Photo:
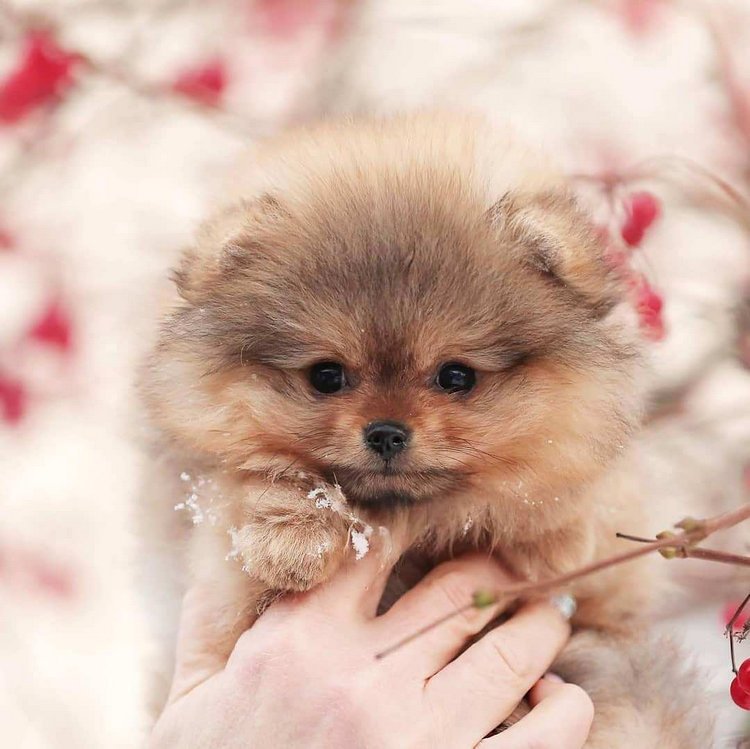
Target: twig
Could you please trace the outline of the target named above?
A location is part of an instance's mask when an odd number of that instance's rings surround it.
[[[739,566],[750,566],[750,557],[716,550],[700,548],[685,548],[676,549],[675,558],[689,558],[700,559]],[[728,637],[729,641],[731,667],[733,672],[737,673],[735,657],[734,642],[735,638],[733,630],[734,624],[750,600],[750,593],[737,608],[726,626],[725,633]],[[653,539],[650,539],[623,533],[616,533],[618,538],[644,543],[652,543]]]
[[[750,226],[750,196],[744,191],[699,162],[687,157],[665,154],[646,158],[621,171],[598,173],[571,173],[567,176],[573,181],[598,185],[608,196],[615,187],[646,179],[659,180],[678,189],[684,198],[704,207],[709,187],[714,201],[714,205],[725,212],[747,230]],[[684,182],[677,180],[677,175],[690,178]],[[697,191],[705,186],[706,190]]]
[[[698,548],[686,550],[686,558],[691,558],[700,559],[739,566],[750,566],[750,557],[741,555],[733,554],[709,549]]]
[[[733,627],[735,622],[742,613],[744,609],[750,600],[750,593],[746,597],[737,608],[727,624],[725,631],[729,638],[730,650],[731,665],[733,673],[737,674],[736,662],[735,661],[734,642]]]
[[[740,555],[722,551],[698,547],[696,548],[679,548],[676,556],[680,558],[690,558],[699,559],[740,566],[750,566],[750,556]],[[616,537],[623,539],[644,543],[651,543],[657,539],[648,538],[622,533],[617,533]]]
[[[628,540],[645,543],[651,543],[657,539],[651,538],[647,538],[639,536],[617,532],[616,537],[621,539]]]
[[[716,532],[736,525],[750,517],[750,504],[729,512],[700,521],[695,520],[691,521],[692,527],[681,532],[670,538],[659,539],[636,549],[618,554],[590,564],[559,577],[536,583],[518,584],[507,588],[499,593],[504,597],[510,596],[517,597],[526,596],[530,594],[545,593],[581,578],[607,568],[627,562],[663,548],[689,546],[699,542]]]
[[[262,133],[262,123],[258,120],[250,120],[216,104],[192,98],[159,83],[155,83],[137,78],[123,65],[106,62],[92,57],[85,53],[77,52],[83,65],[93,73],[119,84],[135,95],[159,103],[170,102],[182,108],[211,117],[216,123],[235,136],[246,138]]]
[[[447,614],[435,620],[415,631],[395,644],[376,654],[376,659],[381,659],[394,652],[400,648],[432,630],[456,616],[476,607],[476,605],[473,601],[462,606],[458,607]]]
[[[483,608],[505,600],[535,597],[566,586],[575,581],[608,568],[629,562],[661,549],[691,547],[714,533],[734,526],[750,518],[750,503],[739,508],[704,520],[686,519],[675,525],[683,530],[671,536],[652,541],[645,540],[642,546],[596,561],[569,573],[553,578],[532,583],[519,583],[497,591],[487,591],[481,595],[475,594],[474,600],[435,620],[418,631],[414,632],[377,654],[375,658],[381,658],[388,654],[392,653],[426,632],[471,608]]]

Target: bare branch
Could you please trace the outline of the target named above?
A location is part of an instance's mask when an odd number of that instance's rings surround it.
[[[495,591],[478,591],[471,601],[414,632],[377,654],[375,658],[381,658],[397,650],[433,628],[472,608],[482,608],[505,601],[535,598],[566,586],[580,579],[612,567],[626,563],[663,549],[689,549],[714,533],[734,526],[750,518],[750,503],[737,509],[703,520],[687,518],[674,526],[683,530],[670,536],[651,541],[637,537],[633,538],[644,542],[641,546],[591,563],[569,573],[553,578],[531,583],[520,583]]]

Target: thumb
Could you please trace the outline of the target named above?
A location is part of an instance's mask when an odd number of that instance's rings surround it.
[[[219,581],[209,581],[203,580],[192,585],[185,594],[183,600],[177,639],[174,675],[167,703],[172,703],[223,670],[239,636],[249,627],[257,616],[256,612],[248,609],[237,610],[238,602],[254,600],[247,589],[247,579],[242,593],[225,590]]]

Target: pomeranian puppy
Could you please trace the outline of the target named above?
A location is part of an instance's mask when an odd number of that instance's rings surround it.
[[[189,562],[194,575],[210,582],[216,600],[215,655],[224,657],[267,600],[284,591],[304,591],[328,578],[347,555],[382,554],[387,563],[391,535],[433,561],[470,547],[490,550],[521,579],[534,580],[563,573],[614,551],[614,530],[638,527],[641,498],[630,443],[640,419],[638,327],[590,222],[577,206],[565,181],[540,158],[478,118],[447,115],[416,115],[392,120],[331,123],[283,136],[258,148],[232,201],[205,225],[174,275],[180,299],[165,320],[145,377],[144,391],[154,423],[190,491],[184,503],[195,515]],[[637,566],[615,568],[575,584],[577,633],[556,668],[590,691],[598,710],[590,747],[708,747],[707,726],[687,697],[678,700],[670,660],[634,636],[650,585]]]

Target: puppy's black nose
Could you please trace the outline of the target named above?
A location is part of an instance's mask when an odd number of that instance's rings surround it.
[[[409,437],[408,429],[403,425],[397,422],[375,421],[364,428],[364,438],[368,448],[379,455],[385,460],[390,459],[406,448]]]

